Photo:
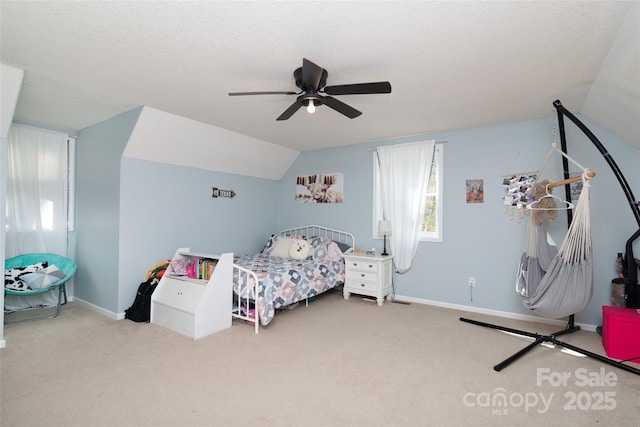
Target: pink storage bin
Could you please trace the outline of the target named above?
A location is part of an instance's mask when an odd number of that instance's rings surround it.
[[[640,310],[628,308],[609,306],[602,306],[603,316],[602,342],[607,355],[612,358],[623,360],[637,358],[631,362],[640,363]]]

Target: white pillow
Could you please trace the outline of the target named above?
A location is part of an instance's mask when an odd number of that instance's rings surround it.
[[[286,237],[281,237],[276,240],[270,253],[270,256],[284,258],[288,258],[290,249],[295,239],[290,238]]]
[[[302,260],[306,259],[309,255],[311,249],[309,244],[306,240],[302,239],[294,239],[292,243],[288,254],[290,258],[298,260]]]

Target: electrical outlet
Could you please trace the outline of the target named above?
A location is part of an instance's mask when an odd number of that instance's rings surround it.
[[[476,278],[472,276],[469,276],[468,279],[468,286],[471,287],[476,287]]]

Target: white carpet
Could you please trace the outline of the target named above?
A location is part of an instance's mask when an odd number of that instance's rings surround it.
[[[272,323],[255,336],[252,326],[235,321],[231,328],[196,341],[159,326],[112,320],[74,302],[67,304],[57,319],[5,326],[6,348],[0,351],[2,402],[0,420],[2,426],[449,426],[639,426],[640,377],[591,359],[564,354],[557,348],[539,347],[499,373],[493,366],[531,342],[527,340],[459,321],[460,316],[546,334],[559,328],[553,326],[492,317],[415,304],[407,305],[386,302],[382,308],[355,296],[346,302],[338,293],[330,293],[305,306],[280,312]],[[598,334],[581,331],[561,338],[574,345],[605,356]],[[609,384],[594,384],[606,376]],[[593,379],[587,386],[582,377]],[[565,376],[564,384],[554,381]]]

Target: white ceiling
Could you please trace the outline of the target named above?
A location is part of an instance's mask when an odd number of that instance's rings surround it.
[[[585,114],[640,148],[640,2],[546,2],[426,1],[287,1],[242,1],[42,2],[1,0],[1,62],[26,71],[15,119],[76,131],[138,106],[144,105],[302,151],[352,144],[415,134],[431,133],[552,116],[552,102],[558,98],[572,112]],[[228,91],[296,91],[292,70],[301,66],[303,56],[328,70],[328,85],[388,80],[392,86],[392,94],[335,96],[364,113],[353,121],[324,106],[312,115],[301,109],[288,122],[275,119],[295,100],[295,96],[277,95],[229,98]]]

